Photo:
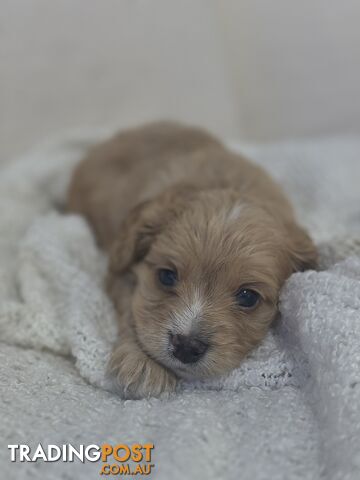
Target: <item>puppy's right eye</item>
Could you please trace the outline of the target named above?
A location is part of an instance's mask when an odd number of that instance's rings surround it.
[[[177,281],[177,272],[173,270],[169,269],[159,269],[157,273],[158,273],[158,278],[161,284],[165,286],[170,287],[175,285]]]

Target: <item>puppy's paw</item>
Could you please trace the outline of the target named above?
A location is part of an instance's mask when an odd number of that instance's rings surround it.
[[[156,397],[165,392],[169,393],[174,391],[176,387],[177,379],[175,375],[153,360],[149,357],[135,345],[131,343],[129,344],[124,343],[119,345],[113,352],[109,365],[111,374],[116,378],[116,386],[120,391],[122,397],[130,399],[137,399],[154,396]]]

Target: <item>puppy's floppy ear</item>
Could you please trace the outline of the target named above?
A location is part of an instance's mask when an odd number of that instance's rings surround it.
[[[111,271],[115,273],[122,273],[129,269],[131,265],[139,261],[146,256],[153,241],[167,223],[181,212],[183,206],[190,196],[193,189],[187,186],[170,188],[160,195],[150,200],[145,201],[137,205],[130,211],[122,225],[117,239],[111,249],[109,266]]]
[[[157,219],[156,211],[159,207],[156,201],[146,201],[137,205],[130,211],[122,225],[118,236],[110,251],[110,260],[109,264],[111,271],[120,273],[127,270],[130,265],[144,256],[151,245],[152,239],[156,234],[159,228]]]
[[[317,265],[317,251],[315,246],[310,237],[304,229],[298,226],[294,221],[286,225],[288,237],[288,250],[290,257],[291,266],[293,272],[300,271],[304,271],[310,269],[315,269]]]

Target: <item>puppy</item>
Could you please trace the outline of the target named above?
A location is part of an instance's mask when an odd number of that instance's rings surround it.
[[[262,340],[276,315],[279,292],[284,282],[292,272],[313,268],[316,262],[316,251],[307,233],[296,223],[291,206],[279,187],[262,169],[230,151],[217,139],[202,130],[168,122],[162,122],[123,132],[93,149],[74,172],[68,195],[68,210],[84,215],[94,230],[100,246],[109,253],[108,291],[117,309],[120,327],[120,339],[109,364],[125,397],[138,398],[174,390],[178,378],[197,379],[224,374],[237,367],[246,354]]]

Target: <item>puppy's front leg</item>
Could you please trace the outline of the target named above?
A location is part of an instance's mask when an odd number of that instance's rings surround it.
[[[110,363],[110,368],[113,375],[115,375],[117,384],[123,397],[135,399],[152,396],[158,396],[164,392],[171,392],[175,390],[177,380],[174,374],[152,359],[142,350],[132,335],[122,335],[121,343],[114,349]]]
[[[132,325],[131,310],[131,301],[133,285],[130,279],[125,276],[115,277],[109,275],[107,281],[107,289],[118,313],[118,319],[120,326],[120,342],[113,350],[109,365],[109,370],[116,380],[116,384],[122,396],[126,398],[141,398],[151,396],[158,396],[164,392],[171,392],[175,390],[177,379],[174,374],[148,356],[142,349],[138,342]]]

